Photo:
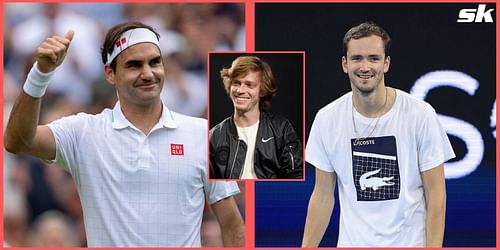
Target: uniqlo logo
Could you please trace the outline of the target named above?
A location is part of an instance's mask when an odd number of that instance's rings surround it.
[[[185,145],[182,144],[171,144],[171,155],[184,155],[184,150],[183,146]]]
[[[120,38],[122,39],[116,42],[116,46],[117,48],[120,47],[120,46],[125,44],[126,42],[126,38],[124,37],[122,38]]]

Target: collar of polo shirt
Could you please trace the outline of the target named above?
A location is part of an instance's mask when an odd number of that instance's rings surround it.
[[[110,64],[119,54],[129,47],[139,43],[151,43],[155,44],[160,49],[158,38],[155,33],[150,30],[146,28],[135,28],[124,32],[116,42],[111,53],[107,55],[107,60],[106,64]]]
[[[126,118],[121,109],[121,106],[119,100],[115,105],[112,111],[112,128],[117,129],[122,129],[127,127],[131,127],[134,128],[134,125]],[[163,104],[162,108],[162,112],[159,120],[155,127],[160,126],[167,128],[177,128],[177,123],[173,116],[173,113]]]

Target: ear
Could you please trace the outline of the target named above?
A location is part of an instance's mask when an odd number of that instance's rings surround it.
[[[348,73],[347,70],[347,60],[346,56],[342,56],[341,64],[342,66],[343,72],[347,74]]]
[[[390,65],[391,58],[389,57],[391,56],[387,56],[384,61],[384,73],[387,73],[389,69]]]
[[[104,66],[104,70],[106,79],[111,85],[115,85],[115,83],[114,79],[115,73],[109,64],[105,64]]]

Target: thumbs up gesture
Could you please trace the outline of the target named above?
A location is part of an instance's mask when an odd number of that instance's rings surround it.
[[[48,38],[38,47],[36,55],[37,65],[38,69],[45,74],[54,70],[63,62],[69,47],[74,35],[74,30],[69,30],[64,37],[58,36],[53,36]]]

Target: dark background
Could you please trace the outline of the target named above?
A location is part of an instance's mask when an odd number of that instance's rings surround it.
[[[484,141],[484,155],[478,168],[469,175],[456,179],[447,179],[447,210],[444,246],[494,247],[496,231],[495,187],[495,138],[492,134],[496,126],[490,126],[490,117],[495,99],[496,37],[496,4],[488,4],[486,9],[495,8],[493,12],[494,23],[456,23],[459,11],[464,8],[471,9],[477,8],[479,4],[255,4],[255,50],[306,50],[306,135],[318,110],[350,90],[349,79],[341,70],[342,40],[347,29],[364,21],[374,21],[385,29],[392,38],[391,63],[389,71],[386,75],[386,85],[409,92],[415,81],[426,73],[437,70],[452,70],[464,72],[479,81],[479,87],[472,96],[458,88],[440,87],[430,91],[425,100],[431,104],[439,114],[462,120],[478,129]],[[256,183],[255,208],[256,246],[300,246],[308,202],[314,183],[314,168],[309,165],[306,169],[306,182],[300,183],[283,182],[277,183]],[[337,241],[339,212],[337,201],[330,225],[320,246],[335,246]],[[468,151],[465,144],[460,138],[449,135],[457,157],[454,161],[460,161]]]
[[[303,134],[303,69],[304,57],[302,52],[288,52],[286,53],[210,53],[209,77],[210,89],[210,112],[209,117],[210,123],[210,128],[216,125],[226,118],[233,114],[233,104],[224,88],[220,74],[220,70],[231,67],[231,62],[239,56],[248,55],[256,56],[269,64],[273,73],[278,89],[276,96],[272,97],[270,111],[276,113],[289,119],[301,141],[304,145]]]

